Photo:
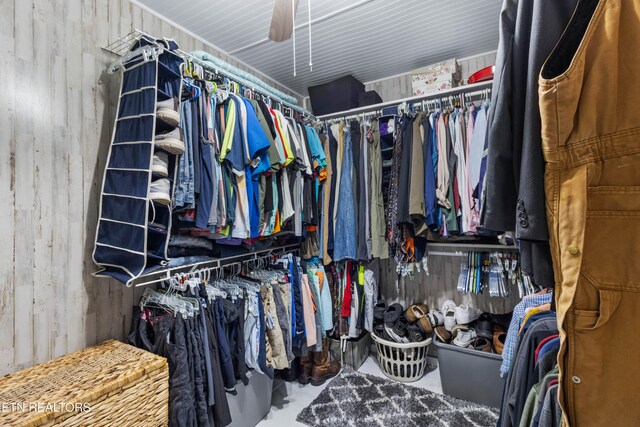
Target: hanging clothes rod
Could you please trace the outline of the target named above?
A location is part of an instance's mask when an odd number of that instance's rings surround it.
[[[427,252],[430,248],[441,249],[439,248],[455,249],[459,251],[462,249],[467,252],[473,251],[477,252],[484,251],[494,252],[509,251],[517,251],[519,247],[512,245],[488,244],[480,244],[460,242],[451,243],[437,242],[427,242]]]
[[[256,84],[238,76],[230,74],[224,70],[207,63],[185,51],[178,49],[174,51],[184,59],[197,64],[206,70],[221,77],[225,77],[232,82],[236,82],[252,91],[276,101],[286,107],[300,113],[313,119],[315,118],[311,112],[299,106],[289,103],[280,97],[261,88],[256,88]],[[150,39],[157,40],[158,38],[135,28],[131,33],[119,38],[103,49],[122,57],[121,59],[111,64],[109,68],[112,72],[116,70],[122,65],[123,59],[127,58],[128,50],[132,43],[142,37],[146,37]]]
[[[434,256],[455,257],[466,257],[468,256],[468,252],[455,251],[456,252],[435,251],[427,251],[426,254],[428,256]]]
[[[132,282],[134,287],[142,287],[163,282],[167,280],[177,273],[184,273],[201,269],[217,269],[238,262],[246,262],[259,259],[265,257],[276,254],[284,254],[288,252],[296,252],[300,250],[300,244],[285,245],[254,252],[227,257],[214,259],[190,264],[162,269],[141,275]],[[153,276],[153,279],[144,282],[136,283],[139,279],[148,278]]]
[[[383,108],[390,107],[405,103],[417,102],[445,98],[451,96],[462,94],[469,94],[474,91],[478,94],[487,89],[491,89],[493,82],[487,81],[453,88],[441,91],[423,95],[419,95],[365,106],[319,116],[315,117],[319,120],[326,120],[334,118],[342,118],[348,116],[352,116],[383,109]]]

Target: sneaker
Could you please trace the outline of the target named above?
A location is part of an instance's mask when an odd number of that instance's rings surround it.
[[[459,347],[467,348],[472,344],[477,337],[475,330],[471,328],[464,328],[458,332],[457,336],[453,340],[453,344]]]
[[[468,324],[476,320],[480,317],[481,311],[469,305],[462,305],[454,309],[456,324]]]
[[[149,191],[149,199],[163,205],[171,205],[170,190],[170,183],[169,179],[161,178],[151,183]]]
[[[431,324],[433,327],[440,326],[444,325],[444,317],[442,313],[439,310],[435,309],[431,309],[427,315]]]
[[[466,325],[457,325],[457,324],[452,328],[451,333],[452,337],[455,338],[460,331],[468,329],[468,326]]]
[[[448,309],[455,309],[456,305],[457,306],[454,301],[450,300],[446,300],[442,305],[440,309],[441,313],[445,313]]]
[[[178,111],[178,103],[177,98],[173,97],[156,103],[156,115],[157,119],[161,120],[166,123],[170,126],[175,127],[179,126],[180,122],[180,115]]]
[[[409,323],[408,319],[406,318],[404,314],[402,314],[395,323],[393,327],[393,330],[398,336],[403,337],[407,337],[407,330]]]
[[[456,324],[455,308],[451,307],[444,312],[444,326],[447,331],[451,332],[454,327]]]
[[[162,151],[154,152],[153,160],[151,168],[152,172],[162,177],[168,177],[168,154]]]
[[[491,343],[488,339],[481,337],[477,337],[473,342],[468,348],[474,349],[479,351],[491,353]]]
[[[180,128],[176,127],[176,128],[169,132],[158,134],[156,134],[154,142],[155,146],[167,152],[172,154],[177,155],[184,153],[185,147],[184,143],[182,140],[182,136]]]
[[[401,337],[395,333],[393,329],[393,325],[385,324],[384,329],[385,327],[385,331],[392,341],[399,343],[409,343],[409,339],[405,337]]]

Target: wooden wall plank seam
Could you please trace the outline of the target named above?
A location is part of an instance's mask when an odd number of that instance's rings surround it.
[[[50,44],[53,22],[50,18],[52,14],[53,8],[50,2],[35,1],[33,11],[33,37],[34,47],[33,66],[33,80],[30,85],[34,97],[32,106],[34,155],[33,160],[35,200],[35,222],[33,302],[34,321],[32,326],[34,339],[33,343],[34,363],[39,363],[51,359],[52,349],[51,341],[55,337],[52,328],[57,304],[51,303],[57,299],[57,293],[62,292],[62,288],[53,289],[52,272],[53,228],[57,226],[52,217],[53,205],[53,188],[52,183],[54,162],[53,155],[51,108],[52,94]]]
[[[66,59],[66,68],[63,75],[55,76],[59,79],[65,81],[67,105],[65,122],[68,153],[67,178],[69,191],[68,200],[68,208],[69,234],[67,260],[69,268],[67,290],[67,298],[64,303],[68,309],[67,316],[67,344],[66,353],[83,348],[88,340],[85,333],[90,323],[86,315],[88,307],[88,298],[85,291],[83,275],[85,236],[83,177],[83,146],[89,142],[83,138],[82,127],[83,108],[81,97],[82,61],[82,43],[80,38],[74,35],[82,33],[82,10],[80,2],[71,1],[67,2],[66,17],[64,21]]]

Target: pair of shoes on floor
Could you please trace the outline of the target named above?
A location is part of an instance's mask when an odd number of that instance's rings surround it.
[[[459,347],[467,348],[474,343],[474,342],[478,337],[475,329],[462,325],[457,325],[452,329],[452,333],[453,339],[452,344],[453,344]]]
[[[432,323],[429,317],[429,313],[428,308],[426,304],[415,304],[406,309],[405,316],[413,327],[414,333],[421,333],[425,335],[433,334],[433,328]]]
[[[447,300],[442,304],[441,311],[444,316],[444,326],[447,331],[451,332],[456,325],[467,325],[478,319],[482,313],[482,311],[469,305],[465,305],[457,306],[452,300]]]
[[[377,334],[387,340],[402,343],[409,343],[408,332],[409,322],[405,315],[404,310],[401,304],[394,304],[386,306],[386,303],[380,302],[377,305],[378,309],[377,314],[378,319],[382,313],[382,322],[377,330],[381,332]],[[384,312],[381,313],[382,308],[385,307]],[[376,316],[376,311],[374,307],[374,316]]]

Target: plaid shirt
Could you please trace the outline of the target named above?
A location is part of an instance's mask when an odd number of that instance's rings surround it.
[[[551,302],[552,293],[547,293],[543,294],[537,294],[525,296],[520,303],[518,303],[514,309],[513,315],[507,334],[502,355],[503,360],[500,370],[501,376],[505,376],[509,372],[512,360],[515,355],[518,338],[518,332],[526,314],[526,310],[531,307],[534,307]]]

